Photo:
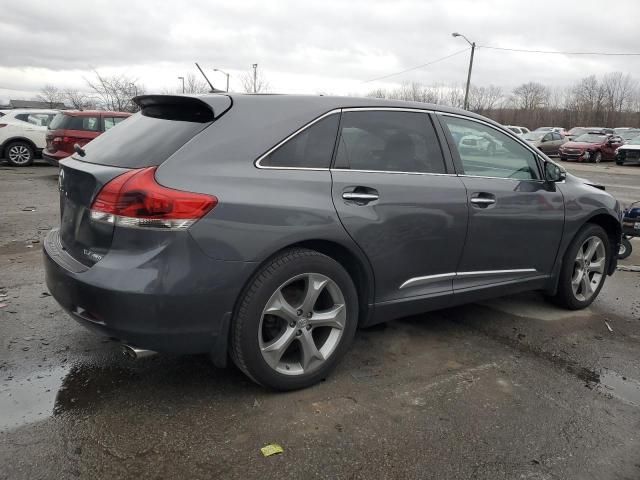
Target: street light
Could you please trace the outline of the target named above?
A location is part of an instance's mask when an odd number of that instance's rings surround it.
[[[182,92],[184,95],[185,91],[185,80],[183,76],[178,76],[180,77],[176,77],[180,80],[182,80]]]
[[[470,85],[470,82],[472,70],[474,55],[476,44],[468,40],[466,36],[456,32],[452,33],[452,37],[462,37],[471,47],[471,51],[469,67],[467,80],[464,101],[464,109],[467,110],[468,108],[468,101]]]
[[[230,91],[229,90],[229,80],[230,74],[220,69],[214,68],[213,71],[219,72],[225,75],[226,75],[226,92]]]
[[[257,64],[252,64],[253,72],[253,93],[257,93],[257,70],[258,64],[256,63]]]

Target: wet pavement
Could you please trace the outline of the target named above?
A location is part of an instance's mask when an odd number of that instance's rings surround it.
[[[620,271],[608,279],[599,299],[587,311],[567,312],[550,305],[534,292],[404,319],[358,332],[353,348],[331,377],[314,388],[276,395],[253,384],[234,368],[216,369],[205,356],[157,356],[134,362],[122,356],[118,345],[85,331],[61,311],[44,286],[40,249],[45,232],[57,223],[57,170],[41,165],[16,170],[0,164],[0,383],[0,479],[125,478],[356,478],[513,479],[639,479],[640,471],[640,272]],[[625,202],[632,201],[640,169],[627,173],[626,167],[578,165],[575,173],[605,184]],[[284,454],[264,458],[259,448],[274,442],[283,446]],[[637,249],[622,265],[640,265],[640,240],[632,242]]]

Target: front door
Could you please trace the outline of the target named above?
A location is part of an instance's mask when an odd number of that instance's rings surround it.
[[[564,218],[564,205],[563,196],[554,185],[544,181],[536,153],[487,123],[442,113],[438,117],[448,133],[453,156],[468,194],[469,208],[469,224],[467,240],[454,283],[454,290],[499,284],[503,282],[525,281],[550,275],[553,269],[563,230]],[[454,139],[469,136],[484,138],[497,145],[492,152],[460,146]]]
[[[446,169],[441,147],[430,117],[427,113],[397,109],[367,110],[350,109],[343,112],[340,126],[339,141],[332,175],[333,183],[332,192],[334,204],[346,230],[367,256],[374,270],[375,282],[375,302],[380,303],[408,297],[448,294],[452,292],[452,282],[463,248],[467,225],[467,201],[465,188],[460,178]]]

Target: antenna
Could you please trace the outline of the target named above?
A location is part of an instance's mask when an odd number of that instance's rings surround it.
[[[197,67],[206,81],[209,85],[211,89],[211,93],[214,93],[222,90],[216,89],[211,83],[206,75],[197,62],[195,62],[196,67]]]

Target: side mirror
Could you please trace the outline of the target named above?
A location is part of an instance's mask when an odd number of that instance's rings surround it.
[[[556,183],[557,182],[563,182],[566,178],[566,172],[559,166],[554,163],[549,161],[545,161],[544,167],[545,173],[545,177],[547,181]]]

